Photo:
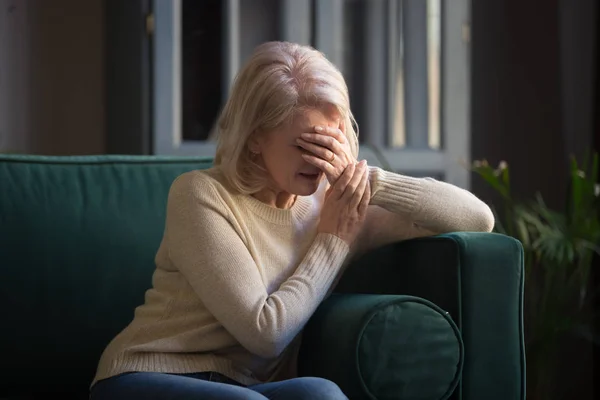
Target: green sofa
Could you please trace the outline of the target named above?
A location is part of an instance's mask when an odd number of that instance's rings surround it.
[[[53,394],[63,399],[85,399],[101,352],[110,339],[131,320],[134,308],[141,303],[151,283],[155,255],[162,233],[167,192],[174,178],[187,170],[210,167],[211,159],[149,156],[64,156],[0,155],[0,302],[2,306],[0,336],[0,399],[44,399]],[[299,362],[300,375],[322,376],[336,381],[351,399],[420,400],[524,400],[525,375],[522,316],[523,256],[519,241],[494,233],[453,233],[401,242],[374,250],[352,263],[331,296],[324,301],[305,328]]]

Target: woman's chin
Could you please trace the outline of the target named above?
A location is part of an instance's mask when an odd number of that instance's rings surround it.
[[[297,178],[295,183],[294,194],[301,196],[308,196],[314,194],[318,189],[320,184],[323,177],[322,173],[314,175],[306,175],[298,174]]]

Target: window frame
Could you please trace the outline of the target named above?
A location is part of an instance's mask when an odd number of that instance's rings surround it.
[[[466,189],[470,188],[470,173],[466,167],[470,161],[470,36],[470,0],[453,0],[451,8],[442,0],[441,125],[442,144],[440,149],[395,148],[387,146],[383,132],[389,131],[393,114],[390,91],[386,90],[392,80],[390,61],[386,54],[396,42],[387,39],[384,45],[369,46],[369,66],[366,79],[373,80],[375,89],[368,93],[366,113],[370,116],[359,132],[367,141],[361,145],[359,155],[371,164],[389,168],[400,173],[441,177],[446,181]],[[164,1],[153,0],[155,23],[153,61],[154,82],[153,111],[153,154],[214,156],[217,143],[182,140],[181,117],[181,38],[181,0]],[[280,0],[281,39],[312,45],[326,54],[334,64],[340,65],[342,58],[342,12],[344,0]],[[240,63],[240,0],[224,0],[224,63],[227,72],[222,84],[224,93],[228,93]],[[378,43],[377,12],[367,14],[368,33],[373,43]],[[386,7],[387,1],[370,2],[375,7]]]

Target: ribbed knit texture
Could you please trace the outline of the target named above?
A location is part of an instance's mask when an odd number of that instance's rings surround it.
[[[94,382],[125,372],[146,371],[177,373],[216,371],[246,385],[294,376],[295,358],[302,328],[335,283],[352,254],[395,240],[455,230],[492,230],[493,218],[488,206],[467,191],[432,179],[420,179],[403,176],[371,167],[372,206],[359,239],[351,247],[335,235],[316,233],[326,185],[322,185],[313,196],[298,197],[291,209],[276,209],[250,196],[241,195],[229,190],[217,169],[187,172],[175,180],[169,193],[164,235],[156,256],[156,266],[151,289],[147,291],[144,304],[137,308],[132,322],[107,346],[100,360]]]

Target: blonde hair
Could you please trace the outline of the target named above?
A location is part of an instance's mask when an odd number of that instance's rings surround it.
[[[272,130],[291,120],[296,112],[307,109],[317,109],[329,104],[336,108],[344,124],[346,134],[354,158],[358,156],[358,127],[350,109],[348,88],[341,72],[320,52],[311,47],[287,42],[274,42],[262,43],[256,48],[248,61],[238,74],[233,84],[230,95],[217,123],[217,147],[214,165],[221,169],[231,186],[242,194],[253,194],[266,186],[266,173],[253,159],[248,144],[251,135]]]

